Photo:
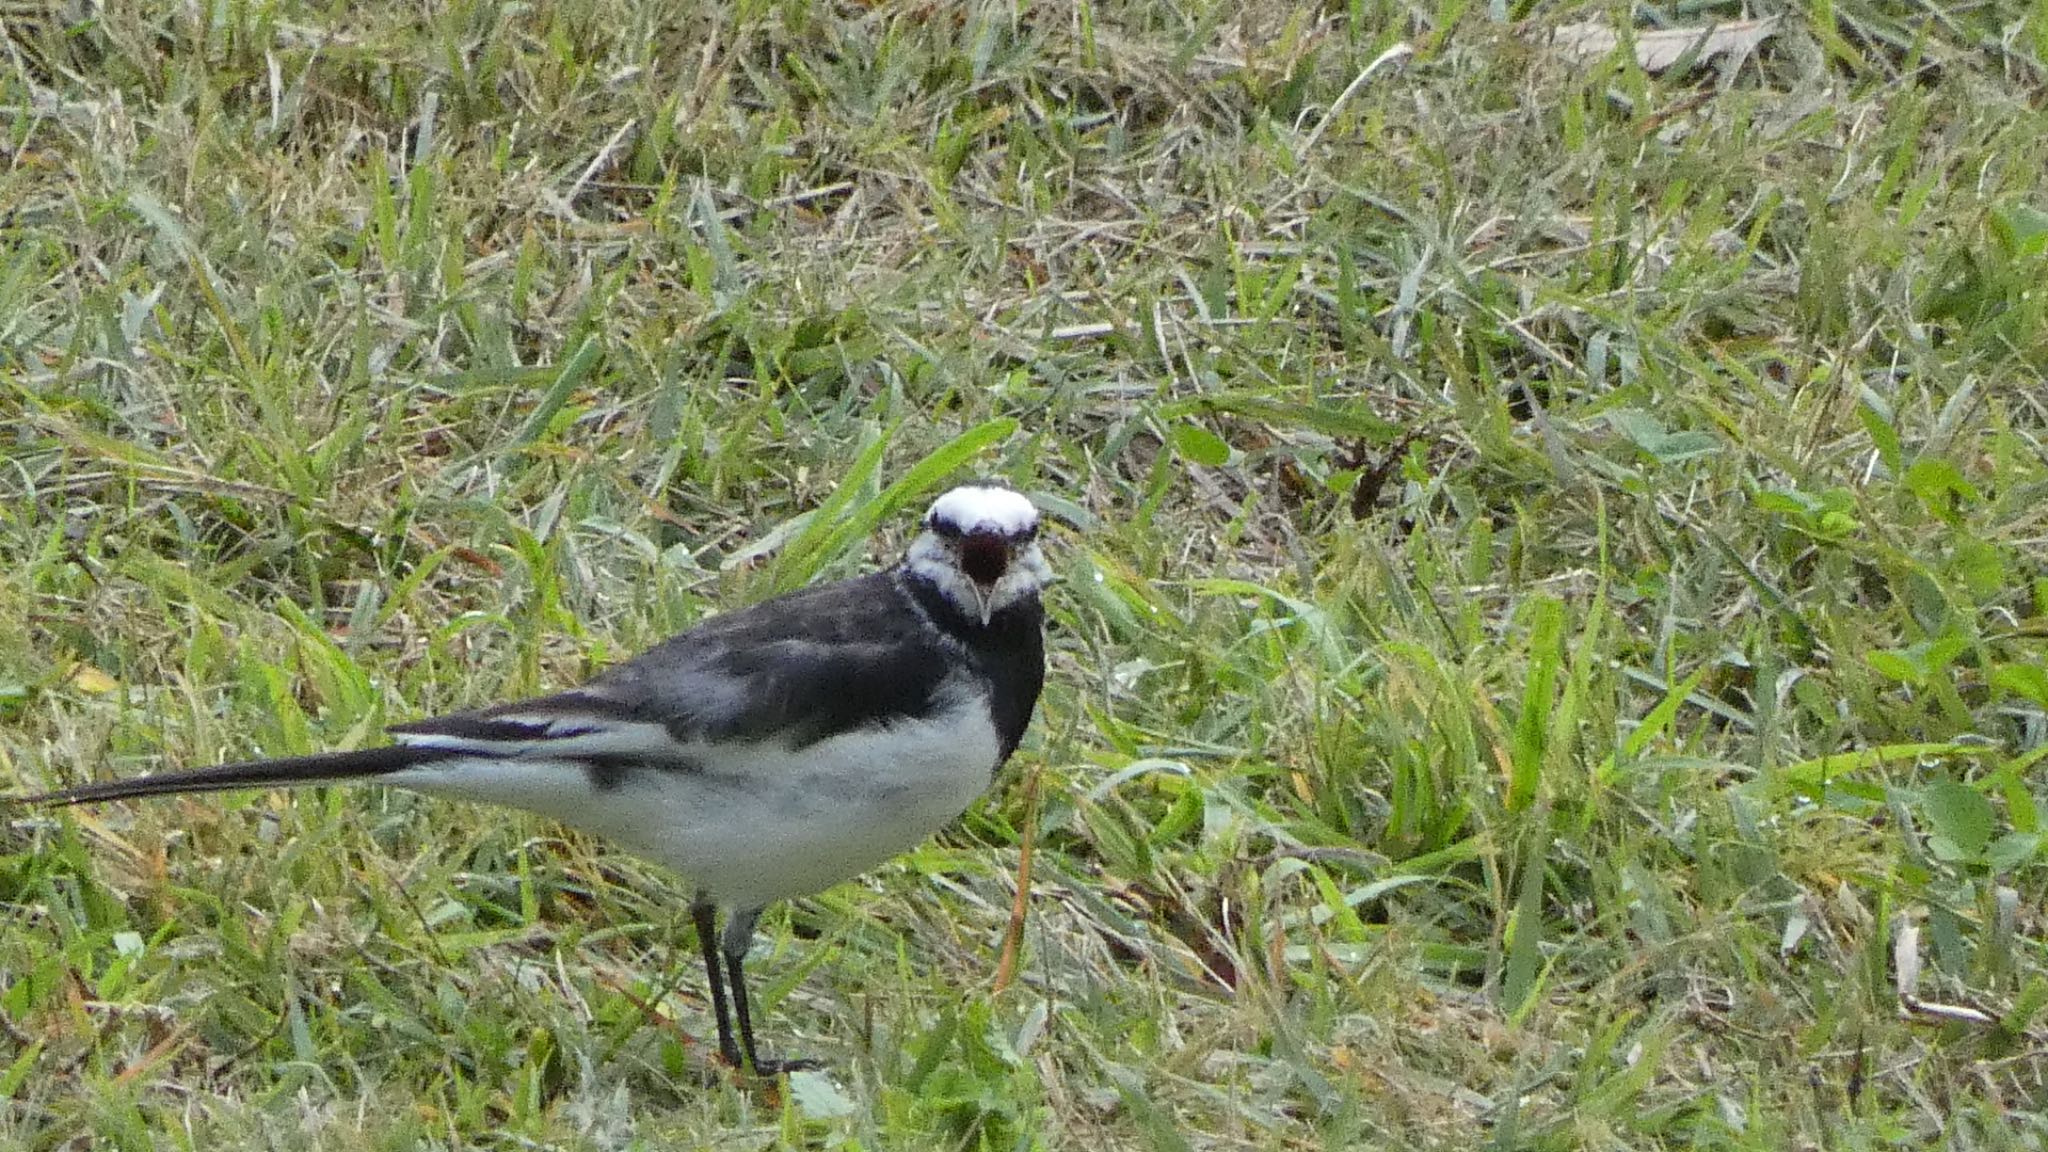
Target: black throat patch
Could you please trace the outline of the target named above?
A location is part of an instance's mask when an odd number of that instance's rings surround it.
[[[1006,572],[1009,560],[1009,544],[1001,537],[991,533],[976,533],[962,537],[958,545],[959,565],[961,571],[982,588],[993,586]]]

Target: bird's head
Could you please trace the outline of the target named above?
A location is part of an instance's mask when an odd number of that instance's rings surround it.
[[[953,488],[935,500],[924,518],[924,530],[911,548],[906,562],[912,574],[931,583],[965,614],[985,625],[1003,608],[1033,598],[1053,578],[1037,543],[1039,516],[1035,507],[1023,495],[1003,487],[972,485]]]

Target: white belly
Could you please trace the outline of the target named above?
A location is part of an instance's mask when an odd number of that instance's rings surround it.
[[[970,698],[931,719],[836,735],[794,752],[773,743],[690,749],[701,770],[651,770],[628,773],[614,788],[596,789],[580,765],[563,760],[452,760],[393,773],[384,782],[424,792],[519,807],[603,836],[642,856],[667,865],[726,905],[745,908],[825,889],[911,848],[959,816],[989,784],[1000,746],[982,700]]]

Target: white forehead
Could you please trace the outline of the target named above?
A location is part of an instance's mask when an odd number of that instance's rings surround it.
[[[993,531],[1008,538],[1024,534],[1038,523],[1038,512],[1026,497],[1009,489],[987,486],[961,486],[948,491],[936,500],[927,514],[927,524],[942,524],[964,533],[979,530]]]

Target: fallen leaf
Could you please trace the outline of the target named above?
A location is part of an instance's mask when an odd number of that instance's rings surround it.
[[[1714,25],[1638,30],[1633,38],[1636,61],[1645,72],[1658,73],[1668,69],[1690,56],[1696,66],[1723,54],[1739,61],[1754,52],[1761,43],[1775,32],[1778,17],[1720,23]],[[1604,58],[1621,43],[1621,34],[1611,26],[1596,21],[1557,25],[1552,34],[1552,43],[1567,54],[1583,61]]]
[[[91,665],[79,664],[71,673],[67,681],[70,686],[80,691],[95,694],[103,694],[113,691],[118,687],[118,683],[111,675]]]
[[[1899,925],[1894,942],[1894,966],[1895,986],[1898,997],[1902,1002],[1911,1003],[1916,997],[1921,966],[1918,950],[1919,928],[1911,922],[1903,922]]]

